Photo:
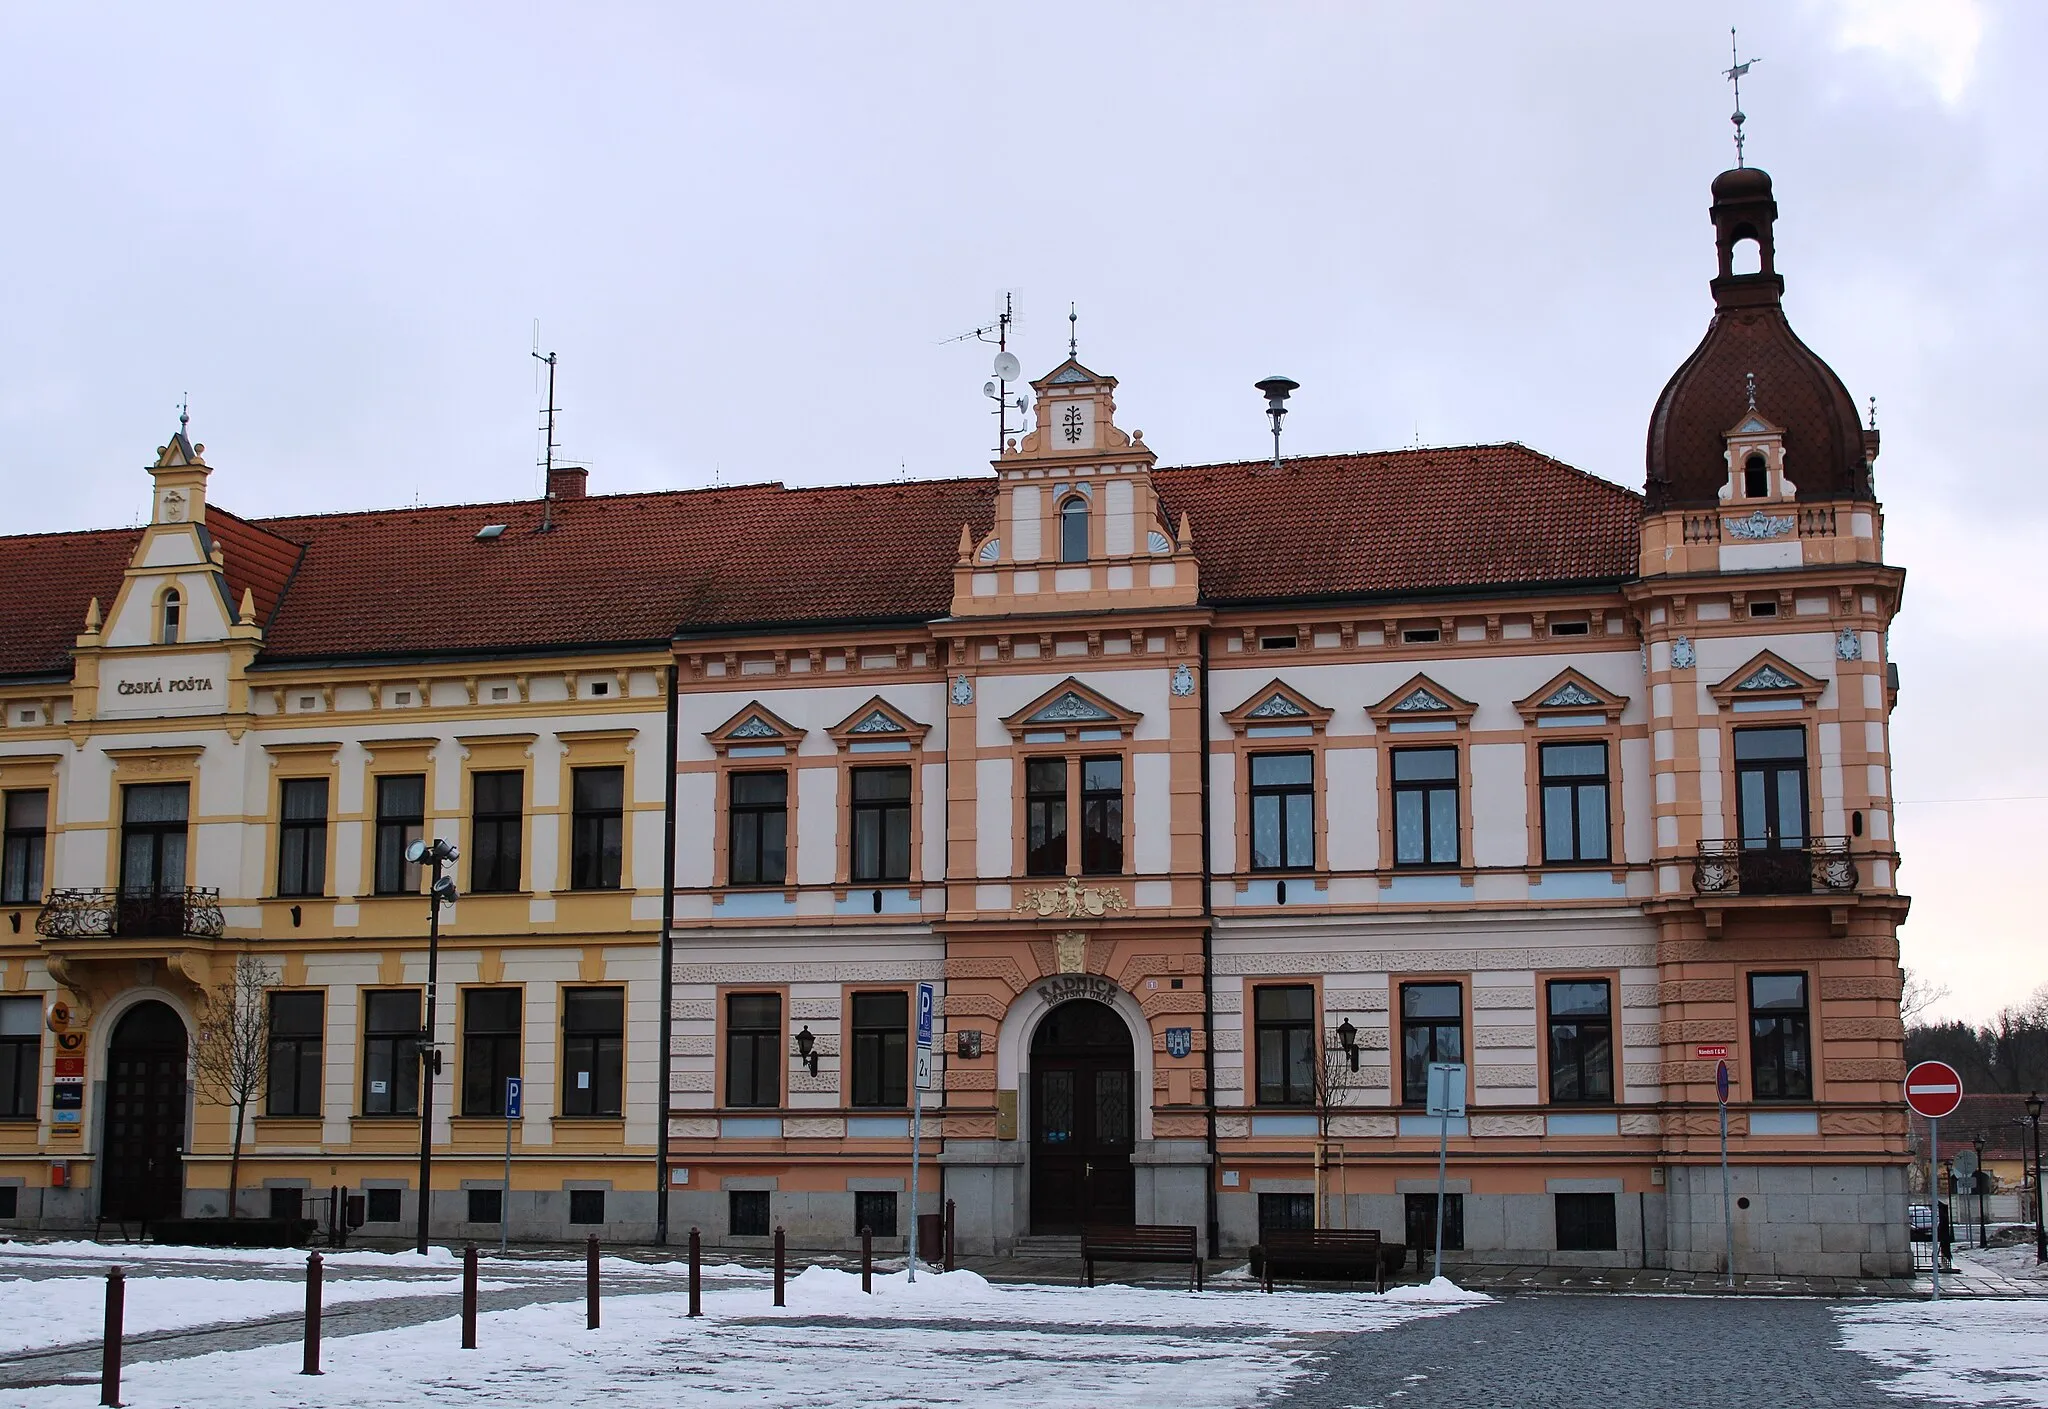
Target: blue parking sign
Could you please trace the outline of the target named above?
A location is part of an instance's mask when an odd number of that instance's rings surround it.
[[[917,1000],[917,1047],[930,1048],[933,1042],[935,995],[934,984],[922,982],[918,985]]]
[[[522,1078],[517,1076],[506,1077],[506,1096],[505,1100],[506,1118],[509,1120],[522,1118]]]

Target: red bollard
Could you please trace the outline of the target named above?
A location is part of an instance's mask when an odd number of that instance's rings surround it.
[[[307,1266],[304,1360],[301,1374],[316,1376],[322,1374],[320,1367],[320,1350],[322,1303],[322,1275],[323,1259],[317,1251],[309,1255]]]
[[[586,1246],[586,1329],[597,1329],[600,1325],[600,1254],[598,1237],[594,1234],[588,1236]]]
[[[861,1257],[861,1273],[862,1289],[864,1293],[872,1294],[872,1228],[864,1223],[861,1229],[862,1252]]]
[[[948,1272],[955,1270],[955,1223],[956,1205],[954,1200],[949,1198],[945,1206],[944,1247],[943,1269]]]
[[[773,1305],[777,1307],[785,1307],[785,1236],[783,1228],[778,1225],[774,1230],[773,1244],[774,1276],[774,1296]]]
[[[125,1284],[123,1271],[118,1267],[108,1269],[106,1286],[100,1405],[105,1406],[119,1406]]]
[[[474,1242],[465,1244],[462,1283],[461,1348],[471,1350],[478,1348],[476,1331],[478,1288],[478,1255]]]
[[[700,1230],[693,1226],[690,1231],[688,1242],[688,1275],[689,1317],[701,1317],[701,1239]]]

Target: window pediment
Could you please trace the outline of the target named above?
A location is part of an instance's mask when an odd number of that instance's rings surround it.
[[[1242,734],[1253,728],[1305,726],[1319,732],[1325,728],[1334,712],[1316,704],[1277,677],[1250,695],[1242,705],[1223,714],[1224,721],[1234,732]]]
[[[865,744],[907,745],[912,751],[920,747],[930,727],[918,722],[877,694],[827,731],[841,750]]]
[[[1737,707],[1747,701],[1774,701],[1789,707],[1814,703],[1824,691],[1826,682],[1791,664],[1774,652],[1765,650],[1709,688],[1709,693],[1723,709]]]
[[[734,747],[750,747],[779,746],[793,750],[801,741],[804,731],[789,724],[757,702],[748,704],[717,729],[707,732],[705,736],[715,751],[722,754]]]
[[[1516,709],[1525,721],[1533,722],[1544,717],[1600,714],[1610,721],[1617,719],[1628,703],[1628,698],[1608,691],[1577,670],[1568,668],[1528,696],[1515,702]]]
[[[1368,706],[1367,712],[1377,726],[1384,729],[1398,724],[1411,725],[1443,720],[1459,727],[1469,724],[1477,704],[1460,697],[1423,674],[1418,674],[1392,692],[1376,705]]]
[[[1013,735],[1058,731],[1071,740],[1084,731],[1113,730],[1127,737],[1142,716],[1115,703],[1072,677],[1068,678],[1002,721]]]

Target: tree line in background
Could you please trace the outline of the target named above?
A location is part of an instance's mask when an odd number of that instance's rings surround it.
[[[1958,1020],[1931,1022],[1924,1020],[1925,1010],[1946,995],[1946,990],[1933,988],[1907,970],[1900,1009],[1906,1022],[1905,1053],[1909,1064],[1927,1060],[1945,1061],[1961,1075],[1965,1092],[1976,1094],[2048,1092],[2048,984],[2037,990],[2027,999],[2004,1007],[1986,1024],[1973,1024]]]

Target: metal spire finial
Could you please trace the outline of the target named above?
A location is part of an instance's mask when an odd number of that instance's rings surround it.
[[[1872,430],[1877,430],[1877,422],[1876,399],[1874,395],[1868,398],[1869,411],[1868,428]]]
[[[1756,390],[1756,376],[1754,372],[1745,373],[1745,380],[1747,400],[1747,410],[1752,413],[1757,411]]]
[[[1731,67],[1722,74],[1731,82],[1734,88],[1735,110],[1730,118],[1734,126],[1738,169],[1745,165],[1744,155],[1746,114],[1742,111],[1739,88],[1741,77],[1745,76],[1753,63],[1761,60],[1754,59],[1746,61],[1740,60],[1736,40],[1736,30],[1731,26]]]
[[[1077,325],[1078,317],[1075,303],[1070,302],[1070,313],[1069,318],[1070,324],[1069,359],[1077,359]]]
[[[180,433],[184,434],[189,422],[189,391],[181,396],[179,421],[180,425]]]

